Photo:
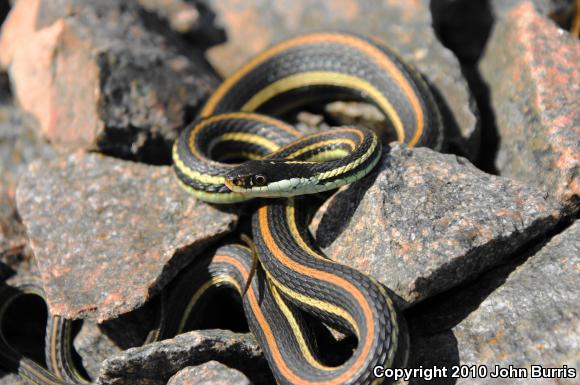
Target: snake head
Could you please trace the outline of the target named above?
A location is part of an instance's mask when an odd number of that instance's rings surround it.
[[[225,176],[225,185],[232,191],[241,193],[257,197],[269,197],[290,196],[300,194],[297,188],[310,180],[301,176],[306,175],[309,171],[302,162],[290,162],[283,160],[252,160],[246,162],[231,170]]]

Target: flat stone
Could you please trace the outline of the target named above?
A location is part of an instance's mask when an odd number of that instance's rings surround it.
[[[129,349],[119,354],[109,358],[104,362],[96,384],[101,385],[113,384],[117,385],[166,384],[170,377],[180,370],[189,366],[199,365],[207,361],[216,360],[230,367],[241,371],[251,379],[256,384],[267,384],[273,381],[262,353],[253,336],[249,334],[240,334],[225,330],[201,330],[181,334],[171,339],[153,343],[141,347]]]
[[[85,154],[80,152],[46,164],[39,162],[33,163],[21,180],[17,192],[17,205],[28,233],[46,291],[47,301],[53,313],[69,318],[89,317],[100,322],[130,311],[139,307],[166,284],[184,266],[213,241],[231,230],[236,220],[236,215],[224,213],[193,198],[179,187],[170,167],[159,167],[124,161],[95,154]]]
[[[423,73],[439,94],[449,130],[447,137],[449,143],[458,149],[464,150],[466,155],[473,159],[477,157],[479,142],[478,122],[474,103],[455,56],[440,43],[433,30],[428,0],[415,1],[391,0],[380,2],[371,2],[363,0],[259,0],[248,2],[233,0],[215,0],[210,3],[226,32],[228,42],[208,49],[208,58],[217,70],[227,76],[250,58],[274,43],[289,37],[314,31],[329,30],[352,31],[359,34],[380,38],[401,55],[404,60],[414,65]]]
[[[103,2],[29,0],[16,2],[3,26],[0,38],[0,66],[8,69],[14,88],[15,97],[24,110],[30,112],[37,118],[42,134],[52,142],[64,147],[98,150],[126,158],[139,159],[156,163],[169,162],[171,145],[179,129],[192,118],[191,114],[202,104],[218,83],[218,79],[203,59],[201,51],[189,45],[161,22],[153,26],[137,3],[114,0]]]
[[[546,197],[546,193],[512,180],[487,174],[477,169],[464,158],[439,153],[426,148],[409,149],[404,145],[394,143],[386,151],[373,176],[367,178],[340,191],[325,203],[316,215],[311,227],[318,243],[331,259],[351,266],[375,277],[401,297],[403,306],[418,302],[473,278],[487,269],[507,259],[518,248],[554,227],[561,217],[560,206]]]
[[[576,221],[572,226],[553,238],[542,248],[509,274],[503,283],[493,283],[496,288],[472,312],[449,331],[418,339],[414,345],[416,356],[415,365],[429,367],[435,364],[440,366],[463,365],[485,365],[490,372],[497,365],[506,368],[511,365],[529,370],[531,365],[540,365],[544,368],[576,368],[576,378],[549,378],[535,379],[529,378],[493,379],[489,377],[474,379],[459,379],[456,384],[504,384],[507,380],[511,384],[536,384],[540,385],[577,384],[580,364],[580,292],[578,288],[580,284],[580,222]],[[454,302],[456,307],[463,302],[459,296],[453,296],[445,302]],[[488,282],[497,281],[498,277],[487,277]],[[434,383],[419,380],[416,384]]]
[[[248,378],[240,372],[215,361],[210,361],[199,366],[189,367],[181,370],[169,379],[168,385],[249,385],[251,384]]]
[[[553,22],[538,14],[529,2],[512,9],[506,19],[498,23],[491,36],[480,65],[482,76],[489,86],[492,104],[501,140],[496,165],[501,174],[542,188],[554,195],[574,212],[580,208],[580,97],[580,81],[580,42],[555,26]]]

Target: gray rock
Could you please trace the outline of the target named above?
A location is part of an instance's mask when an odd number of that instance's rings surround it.
[[[337,125],[362,125],[378,132],[390,133],[389,128],[384,115],[380,111],[377,107],[366,103],[338,101],[330,103],[325,106],[325,112],[337,122]],[[393,136],[390,140],[397,140],[392,132]]]
[[[0,385],[22,385],[23,383],[21,379],[20,379],[18,375],[11,373],[5,373],[0,370]]]
[[[196,1],[184,0],[136,0],[147,12],[151,12],[168,24],[171,29],[180,34],[187,40],[193,42],[196,47],[204,48],[224,43],[228,39],[222,26],[216,24],[216,17],[215,13],[211,7],[211,4],[203,0]]]
[[[202,21],[200,13],[196,5],[183,0],[137,0],[142,7],[149,12],[155,13],[156,15],[167,22],[172,29],[179,33],[186,34],[200,29]]]
[[[170,377],[185,367],[202,364],[207,361],[216,360],[241,371],[257,384],[264,384],[272,381],[264,358],[259,347],[252,336],[248,334],[240,334],[225,330],[201,330],[178,335],[174,338],[127,350],[106,360],[103,364],[99,377],[96,382],[97,385],[117,385],[166,384]]]
[[[573,12],[574,4],[574,0],[490,0],[490,7],[496,19],[508,19],[511,17],[510,12],[513,8],[524,3],[531,3],[538,12],[539,13],[545,16],[558,17],[564,17],[564,15],[569,14]]]
[[[74,347],[82,360],[82,364],[88,375],[92,378],[97,378],[102,362],[110,356],[120,353],[122,349],[104,333],[102,331],[96,323],[85,320],[80,330],[74,339]]]
[[[3,105],[0,99],[0,261],[4,262],[15,270],[30,271],[33,263],[32,256],[28,247],[25,229],[17,212],[15,199],[16,187],[19,179],[26,171],[28,164],[34,160],[48,161],[56,156],[55,151],[46,143],[37,136],[35,120],[29,115],[24,113],[9,101]]]
[[[496,287],[472,312],[449,331],[417,338],[414,345],[416,366],[430,367],[436,364],[440,366],[463,365],[485,365],[489,371],[494,371],[495,365],[506,368],[510,365],[529,370],[531,365],[540,365],[544,368],[576,368],[576,378],[548,378],[538,379],[526,378],[503,380],[489,378],[459,379],[456,384],[504,384],[507,380],[511,384],[577,384],[579,375],[577,371],[580,366],[580,298],[578,269],[580,265],[580,223],[578,221],[562,233],[554,237],[541,249],[510,273],[491,274],[485,279]],[[443,301],[449,309],[465,302],[457,295]],[[417,381],[413,384],[446,384],[451,382],[441,381]],[[467,291],[463,297],[471,295]]]
[[[231,230],[236,220],[236,215],[224,213],[193,198],[179,187],[170,167],[154,167],[93,154],[78,153],[47,164],[37,162],[31,165],[18,187],[17,196],[18,209],[26,227],[46,291],[47,301],[53,313],[69,318],[89,317],[102,322],[139,307],[176,275],[179,270],[213,241]]]
[[[240,372],[215,361],[209,361],[209,362],[193,367],[188,367],[179,371],[178,373],[171,377],[167,385],[251,385],[249,379]]]
[[[567,205],[572,212],[580,210],[580,97],[580,70],[578,64],[580,60],[580,42],[557,27],[553,23],[536,12],[529,2],[512,9],[505,21],[498,23],[490,39],[480,65],[480,69],[484,79],[489,85],[492,104],[501,140],[496,165],[501,174],[545,189]]]
[[[17,107],[11,104],[0,105],[0,189],[7,193],[13,197],[15,192],[17,183],[20,176],[24,174],[29,163],[36,160],[48,161],[55,158],[57,154],[51,146],[40,138],[37,133],[37,125],[31,115],[24,113]]]
[[[3,262],[13,270],[20,270],[18,269],[30,270],[31,266],[31,255],[28,251],[27,244],[27,240],[24,227],[19,218],[16,208],[16,204],[14,198],[9,193],[4,191],[0,187],[0,262]]]
[[[0,255],[4,261],[4,255],[20,253],[24,248],[26,244],[25,231],[16,211],[16,203],[13,197],[7,191],[3,191],[0,187]]]
[[[561,217],[560,206],[547,198],[544,192],[511,180],[483,173],[461,157],[441,154],[425,148],[411,149],[399,144],[393,144],[386,152],[373,175],[336,193],[317,213],[311,227],[318,243],[331,259],[351,266],[375,277],[402,298],[406,305],[418,302],[473,278],[487,269],[509,258],[516,249],[554,227]]]

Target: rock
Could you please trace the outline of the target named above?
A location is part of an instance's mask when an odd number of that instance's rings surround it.
[[[339,101],[330,103],[325,106],[325,111],[329,116],[337,121],[339,125],[362,125],[378,132],[389,132],[385,118],[378,108],[373,105],[366,103],[350,102]],[[397,139],[394,136],[392,140]]]
[[[188,33],[194,31],[200,27],[200,13],[197,8],[196,5],[182,0],[138,0],[138,3],[147,11],[156,13],[159,17],[167,21],[172,29],[181,33]]]
[[[469,0],[432,0],[431,9],[434,21],[434,27],[444,45],[452,50],[463,64],[472,64],[479,58],[486,44],[492,25],[497,22],[511,18],[509,12],[512,8],[531,0],[495,0],[476,2]],[[573,13],[573,0],[532,0],[531,3],[540,14],[561,21],[560,25],[567,24],[567,20]]]
[[[208,49],[208,59],[224,75],[229,74],[250,58],[274,43],[295,35],[324,30],[348,30],[364,35],[381,38],[407,61],[417,67],[427,78],[439,94],[449,130],[447,138],[451,145],[473,159],[478,155],[479,134],[475,107],[457,61],[453,54],[440,44],[433,31],[428,1],[389,0],[381,3],[358,0],[263,0],[244,2],[233,0],[216,0],[206,3],[213,8],[226,32],[228,39],[227,43]]]
[[[499,23],[495,28],[480,64],[482,76],[489,86],[492,104],[501,141],[496,165],[501,174],[545,189],[559,199],[574,213],[580,208],[580,109],[580,67],[580,42],[558,28],[550,21],[538,14],[529,2],[513,9],[506,20]]]
[[[209,361],[209,362],[193,367],[188,367],[179,371],[179,372],[170,378],[168,385],[249,385],[251,384],[247,377],[240,372],[215,361]]]
[[[0,370],[0,385],[19,385],[23,384],[19,376],[13,373],[4,373],[4,372]]]
[[[303,135],[307,135],[312,134],[320,130],[324,130],[332,128],[325,122],[323,115],[319,114],[312,113],[307,111],[301,111],[296,114],[296,122],[293,126]]]
[[[415,366],[431,367],[435,364],[440,366],[463,365],[485,365],[490,372],[497,365],[506,368],[510,365],[530,370],[530,365],[540,365],[544,368],[580,368],[580,311],[578,305],[580,298],[579,286],[580,252],[580,223],[578,221],[554,238],[511,273],[489,275],[486,279],[496,287],[472,312],[449,331],[417,339],[414,348],[416,352]],[[577,373],[576,378],[510,379],[509,384],[577,384]],[[447,310],[464,304],[476,293],[469,291],[444,299],[443,304]],[[456,384],[497,384],[504,380],[493,380],[488,377],[478,379],[459,379]],[[414,384],[441,383],[446,382],[418,381]]]
[[[18,180],[26,171],[28,164],[34,160],[38,160],[47,161],[55,158],[56,154],[53,148],[37,136],[37,126],[33,118],[29,115],[23,112],[17,107],[9,103],[0,106],[0,189],[13,198]]]
[[[532,4],[537,11],[539,13],[544,16],[548,16],[556,18],[563,17],[568,13],[573,12],[574,4],[574,0],[496,0],[490,0],[490,7],[496,19],[509,19],[513,16],[510,13],[512,9],[525,3]]]
[[[102,363],[106,358],[122,351],[99,327],[95,322],[83,321],[83,325],[74,339],[74,348],[81,358],[83,367],[91,378],[97,378]]]
[[[132,385],[147,384],[166,384],[170,377],[187,366],[198,365],[210,360],[216,360],[241,371],[251,379],[254,384],[265,384],[274,382],[259,347],[252,336],[248,334],[239,334],[224,330],[201,330],[178,335],[174,338],[131,349],[109,358],[104,362],[96,384],[101,385],[113,384],[117,385],[128,384]]]
[[[3,256],[3,251],[7,251],[14,248],[22,249],[26,245],[25,230],[18,216],[14,199],[9,193],[0,189],[0,256]]]
[[[158,295],[149,300],[145,305],[135,310],[99,324],[88,320],[83,320],[81,328],[75,336],[73,341],[74,347],[82,361],[82,365],[91,379],[97,378],[103,361],[109,357],[118,354],[127,349],[143,345],[157,339],[159,323],[162,316],[160,296]]]
[[[4,105],[11,104],[12,100],[12,97],[10,88],[9,83],[9,79],[7,73],[3,72],[0,69],[0,105]]]
[[[33,257],[27,245],[27,239],[24,227],[17,213],[14,198],[0,188],[0,262],[5,264],[8,270],[16,271],[20,270],[25,271],[30,271],[33,267]]]
[[[17,205],[28,233],[46,291],[47,301],[53,313],[69,318],[87,317],[102,322],[139,307],[176,275],[179,270],[213,241],[231,230],[236,221],[236,215],[224,213],[193,198],[179,187],[170,168],[133,163],[95,154],[78,153],[47,163],[37,162],[32,165],[20,182],[17,193]]]
[[[225,32],[222,27],[216,24],[216,16],[209,4],[202,0],[193,2],[186,0],[137,0],[140,5],[146,10],[153,13],[160,19],[166,22],[172,30],[180,34],[195,46],[203,49],[217,44],[222,43],[226,40]]]
[[[29,115],[25,114],[8,100],[3,104],[0,97],[0,261],[4,262],[15,270],[30,271],[33,264],[32,255],[27,247],[27,240],[25,229],[17,212],[15,198],[16,187],[18,180],[26,171],[27,165],[34,160],[48,161],[56,156],[56,152],[36,135],[36,124]]]
[[[403,306],[418,302],[473,278],[485,270],[509,258],[516,249],[554,227],[562,216],[559,205],[547,199],[544,192],[511,180],[483,173],[461,157],[441,154],[426,148],[409,149],[404,145],[394,143],[385,152],[375,174],[336,193],[318,212],[311,226],[318,243],[330,258],[372,275],[392,290],[406,302]]]
[[[199,50],[189,45],[162,23],[151,23],[134,1],[111,0],[106,2],[89,2],[70,0],[29,0],[16,2],[3,26],[0,41],[0,66],[8,68],[17,100],[24,110],[32,113],[38,119],[43,135],[52,142],[68,148],[81,148],[106,152],[118,156],[156,163],[169,162],[171,145],[179,129],[192,118],[193,113],[201,105],[219,81],[204,60]]]

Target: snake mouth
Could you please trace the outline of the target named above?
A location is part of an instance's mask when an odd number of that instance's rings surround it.
[[[253,186],[247,187],[242,183],[234,179],[230,179],[226,178],[224,181],[224,185],[233,192],[245,194],[249,196],[267,196],[268,190],[268,186]]]
[[[227,188],[234,192],[243,194],[249,197],[259,197],[268,198],[287,197],[318,192],[319,191],[312,182],[312,180],[307,178],[294,178],[273,182],[263,186],[246,186],[241,183],[236,183],[236,179],[229,179],[227,178],[223,181]]]
[[[248,177],[232,176],[226,176],[224,179],[224,185],[230,190],[234,192],[242,193],[252,191],[252,186],[250,182]]]
[[[236,187],[233,183],[233,181],[232,181],[227,178],[225,178],[224,183],[225,186],[230,190],[234,192],[236,192]]]

